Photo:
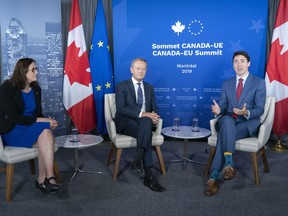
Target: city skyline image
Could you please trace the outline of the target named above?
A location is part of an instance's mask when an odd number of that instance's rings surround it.
[[[60,4],[60,0],[53,0],[48,2],[52,4],[43,3],[46,1],[29,0],[27,1],[15,1],[20,4],[16,4],[14,0],[12,5],[18,5],[13,7],[9,0],[1,0],[0,17],[1,41],[1,83],[6,79],[10,77],[13,72],[14,67],[18,59],[25,57],[33,58],[37,62],[38,72],[38,81],[42,91],[42,103],[44,116],[55,118],[59,123],[58,128],[54,131],[55,135],[61,135],[67,132],[66,127],[67,113],[63,105],[63,59],[62,40],[61,27]],[[22,14],[26,7],[26,13]],[[42,8],[46,5],[45,9]]]

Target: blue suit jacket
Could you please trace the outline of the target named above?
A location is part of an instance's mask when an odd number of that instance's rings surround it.
[[[221,115],[230,115],[234,113],[232,108],[237,108],[242,109],[244,104],[246,103],[246,107],[250,112],[250,116],[248,120],[243,116],[238,116],[238,121],[245,121],[248,129],[251,136],[256,136],[260,125],[260,117],[263,113],[265,104],[266,96],[266,88],[264,79],[261,79],[249,73],[240,97],[238,103],[236,97],[236,76],[230,79],[225,81],[223,85],[220,99],[218,103],[221,109]]]
[[[137,120],[139,117],[140,111],[137,107],[136,98],[134,87],[132,80],[133,79],[131,79],[120,82],[117,86],[116,89],[116,114],[114,119],[117,129],[117,131],[122,131],[122,130],[125,126],[126,120],[127,118],[131,118]],[[144,87],[145,101],[146,107],[145,105],[146,112],[150,112],[155,111],[153,112],[158,113],[158,108],[156,104],[154,91],[154,87],[149,84],[145,82],[143,82]]]

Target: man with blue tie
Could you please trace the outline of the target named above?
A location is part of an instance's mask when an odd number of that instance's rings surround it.
[[[166,190],[164,187],[160,185],[152,173],[153,162],[152,155],[152,131],[160,116],[157,114],[158,110],[155,99],[154,88],[148,83],[143,81],[147,70],[147,63],[145,59],[137,58],[132,61],[130,69],[132,74],[132,78],[119,83],[116,88],[116,113],[114,121],[115,121],[117,132],[123,134],[131,136],[137,139],[137,149],[135,158],[131,169],[134,171],[142,171],[142,161],[145,170],[144,185],[148,187],[152,190],[161,192]]]
[[[257,136],[260,125],[260,116],[263,114],[266,97],[266,88],[264,79],[261,79],[249,73],[248,69],[250,65],[250,56],[244,51],[239,51],[234,53],[232,60],[233,62],[233,67],[236,73],[236,76],[225,81],[222,88],[221,95],[218,104],[214,99],[211,107],[212,113],[218,117],[218,121],[216,125],[217,135],[217,139],[216,152],[212,164],[210,172],[210,177],[207,183],[205,191],[205,195],[210,196],[218,192],[219,188],[219,178],[221,171],[223,174],[223,179],[228,180],[233,179],[236,175],[234,167],[233,156],[235,149],[235,141],[247,137],[253,137]]]

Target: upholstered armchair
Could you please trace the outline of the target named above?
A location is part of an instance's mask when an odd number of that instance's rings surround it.
[[[14,167],[15,164],[26,161],[29,161],[32,176],[34,173],[35,175],[35,167],[34,158],[38,158],[38,154],[39,152],[38,148],[29,148],[5,146],[3,144],[1,136],[0,137],[0,161],[4,162],[7,165],[4,167],[0,167],[0,171],[6,173],[6,201],[9,202],[12,200],[12,187],[13,183]],[[55,177],[58,182],[61,182],[58,166],[54,160],[54,165],[53,170],[54,168]],[[56,144],[54,149],[55,153],[58,149],[58,147]]]
[[[260,129],[257,137],[251,137],[238,140],[235,147],[238,151],[248,152],[251,154],[253,173],[254,171],[255,182],[256,186],[260,186],[260,182],[258,168],[258,158],[261,157],[264,165],[264,172],[269,172],[269,169],[265,151],[265,145],[268,141],[270,136],[272,127],[273,126],[275,107],[275,98],[267,95],[265,105],[264,112],[260,119],[261,123]],[[217,138],[217,132],[215,128],[215,125],[217,121],[217,118],[213,118],[215,119],[210,120],[211,135],[208,139],[208,143],[211,147],[211,150],[205,170],[206,177],[208,175],[210,170],[213,159],[215,154]]]
[[[112,143],[110,151],[107,162],[107,166],[111,164],[112,159],[115,148],[116,150],[116,157],[112,178],[114,180],[118,179],[117,178],[122,151],[122,150],[126,148],[136,148],[136,139],[130,136],[116,133],[116,126],[113,120],[115,116],[116,110],[115,97],[115,93],[110,94],[105,94],[105,118],[108,134],[110,139]],[[163,120],[161,118],[154,133],[153,131],[152,146],[155,147],[158,159],[161,169],[163,175],[166,175],[166,171],[165,166],[162,155],[160,146],[164,143],[164,138],[161,134],[162,124]]]

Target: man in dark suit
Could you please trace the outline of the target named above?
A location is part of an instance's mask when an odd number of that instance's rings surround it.
[[[144,185],[155,191],[165,191],[164,187],[160,185],[152,173],[153,162],[152,155],[152,131],[155,124],[157,124],[160,117],[157,113],[158,109],[156,104],[153,86],[143,81],[146,74],[147,66],[146,60],[138,58],[133,60],[131,64],[130,70],[132,74],[132,78],[119,83],[116,88],[116,113],[114,121],[115,121],[117,132],[123,134],[131,136],[137,139],[137,149],[135,159],[132,165],[132,170],[142,172],[142,161],[145,170]]]
[[[212,113],[218,116],[218,121],[216,125],[217,135],[217,140],[216,151],[211,168],[210,177],[207,183],[205,193],[208,197],[218,192],[219,186],[218,180],[221,171],[223,171],[223,179],[226,180],[233,179],[236,175],[235,169],[234,169],[233,156],[235,149],[235,141],[247,137],[255,137],[258,133],[260,125],[260,116],[263,114],[266,97],[266,92],[265,81],[249,73],[248,69],[250,65],[250,58],[247,52],[242,51],[234,52],[233,59],[233,66],[236,73],[236,76],[224,82],[219,103],[214,100],[214,103],[211,107]]]

